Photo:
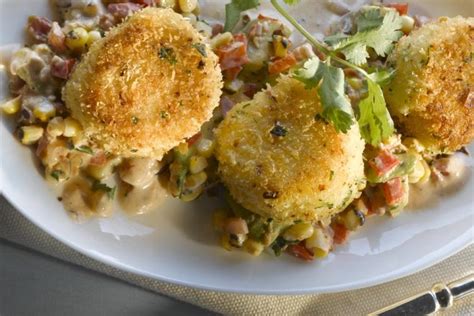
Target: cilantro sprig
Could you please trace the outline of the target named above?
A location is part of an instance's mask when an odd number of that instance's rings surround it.
[[[251,9],[255,8],[259,5],[260,1],[258,0],[233,0],[225,6],[226,19],[224,27],[224,31],[231,31],[235,27],[239,20],[242,12]]]
[[[278,0],[270,0],[275,9],[289,21],[308,41],[316,49],[327,56],[326,61],[322,62],[314,58],[304,64],[302,69],[294,74],[295,78],[305,83],[307,88],[318,88],[323,108],[323,118],[331,122],[338,131],[346,132],[354,122],[354,116],[349,103],[344,94],[343,86],[344,82],[344,75],[341,69],[335,66],[343,66],[356,70],[365,78],[368,88],[367,97],[360,101],[359,106],[358,121],[362,137],[369,143],[375,145],[390,136],[394,132],[393,122],[387,109],[386,104],[380,84],[386,81],[389,76],[387,72],[371,74],[358,66],[367,61],[367,47],[373,48],[377,54],[384,56],[389,52],[394,42],[400,38],[400,19],[396,12],[389,11],[383,18],[375,13],[369,13],[361,15],[358,20],[358,33],[350,37],[339,35],[331,39],[337,48],[329,48],[317,40],[281,6]],[[285,4],[294,5],[300,0],[284,0]],[[339,58],[338,53],[343,53],[347,59]]]

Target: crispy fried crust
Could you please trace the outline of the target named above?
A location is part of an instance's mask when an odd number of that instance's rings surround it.
[[[246,208],[261,215],[283,220],[287,219],[320,220],[340,211],[358,195],[360,190],[365,186],[364,169],[362,154],[364,147],[357,124],[346,134],[337,133],[333,126],[320,119],[315,119],[315,115],[321,112],[321,107],[316,89],[306,90],[303,84],[296,80],[288,77],[281,77],[275,87],[256,94],[253,101],[236,105],[227,115],[216,131],[217,146],[216,155],[219,162],[219,173],[222,180],[235,200]],[[275,125],[279,125],[287,131],[285,136],[275,136],[283,133],[280,127],[274,131]]]
[[[441,18],[436,22],[427,24],[400,40],[390,60],[396,64],[396,74],[394,79],[385,90],[385,94],[389,109],[404,136],[409,136],[417,138],[433,153],[446,152],[452,152],[474,140],[474,18]]]
[[[89,137],[106,150],[117,155],[151,157],[159,159],[169,150],[187,138],[197,133],[204,122],[210,119],[213,110],[218,104],[222,86],[222,79],[217,57],[207,45],[203,46],[204,39],[182,16],[169,9],[148,8],[137,13],[108,33],[106,37],[94,43],[90,50],[74,71],[63,92],[63,98],[71,112],[73,117],[80,121]]]

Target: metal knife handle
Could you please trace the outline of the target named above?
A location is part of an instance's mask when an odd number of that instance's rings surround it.
[[[398,315],[424,315],[434,313],[440,310],[446,309],[452,306],[454,302],[467,296],[474,293],[474,274],[470,274],[470,275],[446,285],[442,283],[438,283],[433,286],[431,290],[414,296],[391,305],[368,315],[381,315],[385,316]]]

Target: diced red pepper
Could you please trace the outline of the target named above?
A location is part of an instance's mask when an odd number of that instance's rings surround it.
[[[279,22],[279,20],[274,18],[269,17],[261,14],[258,15],[258,20],[264,21],[267,20],[271,21],[275,21]]]
[[[115,17],[119,19],[123,19],[127,17],[129,15],[143,8],[143,6],[139,4],[130,2],[126,3],[112,3],[107,6],[108,11]]]
[[[224,25],[220,23],[216,23],[212,25],[212,37],[213,37],[221,33],[223,33],[224,29]]]
[[[252,98],[258,91],[258,85],[254,83],[245,83],[243,87],[243,92],[247,97]]]
[[[47,37],[48,45],[57,53],[61,53],[66,52],[67,48],[65,44],[65,35],[61,28],[57,22],[53,22],[50,32],[48,34],[48,39]]]
[[[225,70],[245,65],[249,61],[247,53],[247,49],[248,43],[246,36],[243,34],[236,34],[232,43],[222,46],[217,48],[216,52],[219,58],[221,69]]]
[[[202,136],[202,134],[203,133],[199,132],[187,140],[188,145],[191,146],[197,142]]]
[[[37,42],[46,43],[48,39],[48,34],[50,31],[52,26],[52,22],[48,19],[44,17],[34,16],[30,16],[28,19],[27,31]]]
[[[400,177],[395,177],[397,178],[392,179],[387,182],[382,184],[382,187],[384,195],[386,201],[389,206],[393,206],[400,202],[404,195],[405,194],[403,185],[402,181]]]
[[[386,174],[392,170],[397,166],[400,164],[400,160],[394,155],[390,152],[385,149],[380,151],[378,155],[376,157],[369,161],[369,165],[373,168],[376,173],[377,176],[381,176]]]
[[[52,59],[51,66],[51,74],[55,77],[62,79],[68,79],[69,76],[76,61],[75,59],[63,59],[57,56],[56,56]]]
[[[272,75],[284,72],[288,70],[295,65],[296,65],[297,61],[295,57],[292,53],[286,55],[285,57],[276,59],[270,62],[268,66],[268,71],[270,75]]]
[[[107,157],[104,151],[97,151],[94,156],[90,159],[89,163],[92,165],[97,166],[103,166],[107,161]]]
[[[308,249],[304,246],[304,242],[299,244],[293,245],[288,246],[288,252],[292,255],[303,260],[308,261],[312,261],[314,258],[314,254]]]
[[[349,231],[348,230],[343,224],[339,224],[337,223],[331,226],[334,232],[334,236],[333,237],[334,243],[338,244],[342,244],[347,240]]]
[[[238,67],[231,68],[224,70],[224,79],[228,81],[231,81],[237,78],[238,74],[240,73],[243,68],[242,66],[238,66]]]
[[[409,6],[408,3],[392,3],[388,4],[385,4],[386,7],[395,8],[393,9],[397,10],[400,15],[407,15]]]

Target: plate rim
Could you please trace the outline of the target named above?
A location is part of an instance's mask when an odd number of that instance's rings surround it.
[[[261,295],[291,295],[306,294],[335,293],[361,289],[382,284],[405,277],[426,269],[461,251],[474,243],[474,227],[472,226],[461,235],[435,252],[432,253],[396,270],[364,280],[343,283],[333,286],[327,286],[322,288],[314,287],[310,287],[303,289],[277,290],[258,290],[234,289],[229,287],[215,286],[190,282],[152,273],[138,269],[130,265],[117,260],[111,260],[105,255],[97,251],[91,250],[81,247],[78,243],[61,236],[55,232],[48,229],[27,212],[23,211],[21,205],[9,197],[8,189],[2,188],[3,189],[0,193],[17,211],[37,227],[50,236],[81,254],[114,268],[141,276],[168,283],[202,290],[206,290],[227,293]]]

